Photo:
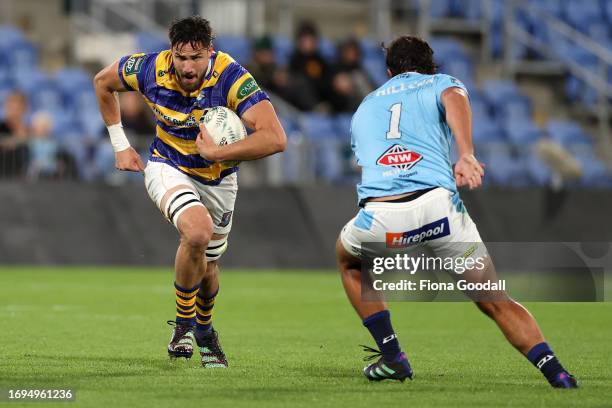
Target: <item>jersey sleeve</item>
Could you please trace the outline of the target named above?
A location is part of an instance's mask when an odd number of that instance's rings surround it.
[[[232,62],[224,72],[223,92],[227,102],[227,107],[235,111],[240,117],[247,110],[259,102],[265,100],[269,100],[268,96],[259,86],[254,78],[246,69],[236,62]]]
[[[437,74],[436,78],[434,86],[435,86],[436,100],[439,108],[442,112],[445,110],[442,101],[442,95],[445,90],[449,88],[456,87],[463,89],[467,93],[467,89],[463,83],[459,80],[449,75],[443,74]]]
[[[140,53],[124,56],[119,59],[118,70],[118,74],[124,86],[127,90],[134,91],[143,92],[151,81],[155,81],[155,60],[158,53],[146,54]]]

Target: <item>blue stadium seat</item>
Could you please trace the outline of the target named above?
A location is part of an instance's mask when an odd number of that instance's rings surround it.
[[[49,79],[48,75],[39,70],[38,67],[25,67],[11,73],[12,78],[12,82],[16,88],[26,93],[30,93],[33,89],[37,87],[39,83],[45,82]]]
[[[478,90],[470,91],[470,102],[473,118],[474,121],[482,119],[489,120],[492,118],[492,112],[487,101]]]
[[[506,124],[516,122],[530,122],[532,117],[531,103],[528,97],[521,96],[514,96],[510,97],[498,107],[496,113],[498,120],[502,121]]]
[[[214,49],[225,52],[229,54],[238,62],[243,65],[249,64],[251,57],[251,45],[249,41],[246,37],[229,35],[219,35],[214,42]]]
[[[564,14],[565,8],[564,6],[565,0],[531,0],[530,2],[546,12],[553,15],[558,18],[564,18]]]
[[[544,136],[542,129],[530,120],[526,120],[518,120],[506,122],[506,133],[509,141],[515,146],[524,152],[532,143],[536,142]]]
[[[272,38],[273,42],[273,47],[275,58],[277,64],[284,67],[288,65],[290,56],[293,51],[293,45],[292,40],[286,37],[280,36],[275,36]]]
[[[433,19],[445,18],[451,15],[452,1],[450,0],[431,0],[430,5],[430,17]]]
[[[312,144],[315,160],[315,171],[318,176],[329,182],[337,182],[341,180],[343,176],[345,164],[345,159],[343,155],[344,146],[347,144],[347,140],[340,133],[337,127],[334,119],[326,115],[318,113],[305,113],[300,119],[300,124],[303,132],[308,138]]]
[[[72,109],[77,112],[85,111],[85,112],[98,110],[98,106],[94,90],[91,88],[83,88],[67,95],[66,101],[68,106]]]
[[[339,137],[347,142],[350,142],[351,128],[352,114],[342,114],[338,115],[334,118],[336,131],[338,132]]]
[[[482,117],[478,118],[474,118],[473,125],[473,138],[475,143],[478,144],[484,142],[505,142],[506,139],[504,130],[499,126],[498,122],[495,121],[487,117]]]
[[[369,58],[384,58],[385,55],[381,47],[381,43],[374,40],[370,38],[360,38],[359,41],[362,53],[362,56],[364,59]]]
[[[152,53],[162,51],[170,48],[168,40],[162,36],[155,33],[145,32],[140,32],[136,34],[136,38],[137,46],[140,52],[148,53]]]
[[[337,52],[335,44],[329,39],[325,37],[320,37],[319,42],[319,51],[321,55],[327,62],[332,63],[335,61]]]
[[[374,82],[376,86],[380,86],[386,82],[390,78],[388,78],[386,70],[387,70],[385,62],[382,57],[375,57],[373,58],[367,58],[363,59],[362,64],[364,70]]]
[[[338,132],[333,118],[327,115],[319,113],[306,113],[300,116],[300,126],[304,134],[311,139],[331,139],[338,138]]]
[[[538,186],[543,186],[550,185],[552,177],[552,170],[544,163],[540,160],[538,156],[532,149],[527,150],[529,151],[524,152],[524,156],[523,162],[528,173],[532,184]]]
[[[488,80],[483,84],[482,91],[483,95],[491,105],[493,112],[496,118],[501,119],[503,118],[503,107],[509,100],[520,100],[524,101],[525,97],[520,92],[520,91],[514,82],[503,80]]]
[[[77,118],[78,124],[83,130],[85,134],[89,137],[95,138],[104,134],[105,130],[105,126],[98,109],[93,110],[84,110],[80,112]]]
[[[8,65],[13,73],[23,69],[29,70],[38,67],[38,50],[33,44],[27,41],[21,41],[12,45],[9,50],[5,50],[4,55],[7,60]]]
[[[522,156],[515,156],[510,151],[498,150],[493,150],[481,157],[486,165],[486,173],[485,178],[489,178],[493,184],[501,186],[519,187],[523,187],[529,184],[529,174],[525,165]]]
[[[590,0],[586,1],[565,1],[565,18],[568,23],[578,30],[583,31],[592,23],[599,20],[604,10],[602,10],[601,5],[598,0]]]
[[[7,44],[13,44],[21,40],[24,40],[25,38],[22,31],[18,28],[14,26],[10,25],[0,25],[0,45]]]
[[[82,69],[74,67],[75,68],[65,68],[55,73],[54,77],[59,88],[67,96],[72,93],[81,91],[84,87],[93,90],[93,86],[92,84],[93,78],[89,73]]]
[[[484,16],[483,4],[483,0],[467,0],[459,1],[455,0],[458,5],[461,15],[466,19],[472,21],[480,19]]]
[[[552,120],[547,123],[547,131],[550,137],[562,145],[567,146],[575,144],[591,144],[592,142],[590,138],[585,133],[577,122],[569,121]]]

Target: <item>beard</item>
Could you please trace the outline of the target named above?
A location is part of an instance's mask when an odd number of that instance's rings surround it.
[[[179,83],[182,89],[188,92],[192,92],[197,90],[202,86],[204,74],[199,75],[188,75],[177,73],[177,76],[179,80]]]

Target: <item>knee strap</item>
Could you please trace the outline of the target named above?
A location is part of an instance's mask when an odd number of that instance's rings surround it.
[[[218,240],[210,240],[208,247],[205,252],[207,261],[214,261],[218,260],[228,247],[227,236],[223,238]]]
[[[188,208],[199,205],[204,206],[194,191],[190,189],[186,188],[175,191],[166,202],[164,210],[163,209],[164,214],[168,220],[170,222],[178,228],[178,220],[181,214]]]

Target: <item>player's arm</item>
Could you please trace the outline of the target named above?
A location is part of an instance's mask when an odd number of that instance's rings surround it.
[[[474,156],[474,149],[472,141],[472,119],[471,110],[467,93],[464,89],[457,87],[450,87],[443,91],[441,96],[441,100],[446,112],[446,121],[451,130],[454,135],[459,155],[459,159],[454,166],[454,172],[457,184],[459,187],[467,185],[471,189],[478,187],[482,184],[482,178],[484,175],[484,171],[481,165]]]
[[[249,128],[256,130],[248,137],[235,143],[223,146],[217,146],[209,135],[204,125],[200,125],[201,131],[196,141],[197,146],[201,156],[208,160],[214,161],[237,160],[243,161],[259,159],[276,153],[284,151],[286,144],[286,135],[271,103],[267,100],[262,100],[249,108],[242,115],[242,119]]]
[[[120,110],[117,92],[123,92],[127,91],[120,78],[118,73],[119,61],[115,61],[114,63],[101,70],[94,78],[94,87],[100,111],[108,130],[113,148],[115,152],[115,167],[120,170],[137,171],[141,171],[145,169],[139,154],[131,147],[122,127],[121,122]]]

